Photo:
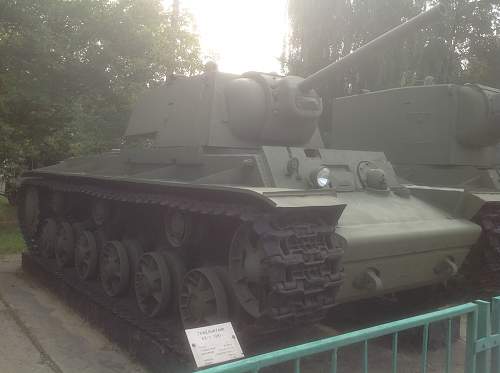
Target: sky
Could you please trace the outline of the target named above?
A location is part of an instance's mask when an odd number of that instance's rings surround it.
[[[280,72],[281,68],[278,59],[281,55],[288,25],[287,16],[287,0],[180,0],[181,9],[186,9],[194,16],[195,30],[199,37],[204,61],[213,60],[218,63],[219,71],[235,73],[239,74],[247,71]],[[172,5],[172,0],[163,0],[164,7],[168,7]]]

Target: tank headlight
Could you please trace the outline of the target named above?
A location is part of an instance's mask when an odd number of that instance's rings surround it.
[[[314,171],[311,175],[311,180],[314,186],[320,188],[324,188],[329,186],[330,182],[330,169],[326,167],[323,167],[318,170]]]

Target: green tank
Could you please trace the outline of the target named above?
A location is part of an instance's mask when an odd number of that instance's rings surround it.
[[[417,193],[402,185],[382,152],[324,149],[317,126],[323,103],[313,88],[349,59],[305,78],[251,72],[241,75],[220,73],[212,63],[202,76],[176,77],[160,88],[150,90],[138,102],[130,118],[123,147],[104,154],[71,159],[23,174],[18,196],[21,229],[33,254],[58,264],[59,273],[78,275],[81,281],[101,281],[103,292],[118,302],[119,297],[133,298],[145,317],[181,318],[185,329],[230,320],[241,330],[271,330],[320,321],[336,304],[443,282],[455,274],[480,234],[480,226],[469,221],[469,216],[456,213],[465,209],[462,193],[433,187]],[[364,58],[374,50],[421,28],[442,13],[441,6],[421,14],[352,54],[354,58]],[[443,194],[448,204],[438,207],[426,200]]]
[[[500,90],[477,84],[432,84],[391,89],[334,99],[333,110],[332,144],[335,148],[383,151],[393,164],[401,182],[409,187],[416,196],[429,186],[450,187],[465,192],[464,200],[467,207],[474,206],[475,214],[468,213],[471,219],[482,226],[483,236],[476,250],[490,269],[500,270],[500,176],[497,159],[498,145],[500,138]],[[446,200],[439,197],[434,203],[445,204]]]

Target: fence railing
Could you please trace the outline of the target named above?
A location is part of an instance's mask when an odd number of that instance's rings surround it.
[[[442,322],[446,324],[445,353],[445,372],[449,373],[453,371],[452,349],[453,345],[453,319],[459,317],[466,317],[465,355],[464,372],[469,373],[500,373],[500,297],[495,297],[492,302],[478,301],[447,308],[428,313],[351,332],[251,357],[198,371],[197,373],[256,373],[264,368],[287,362],[293,363],[293,373],[301,373],[301,360],[310,356],[322,353],[330,353],[329,372],[337,373],[337,356],[339,349],[356,344],[362,343],[362,372],[369,372],[368,359],[369,342],[374,339],[385,336],[392,336],[391,373],[398,373],[398,337],[401,332],[416,328],[423,328],[422,337],[422,349],[420,357],[420,372],[426,373],[428,368],[428,355],[429,327],[431,323]]]

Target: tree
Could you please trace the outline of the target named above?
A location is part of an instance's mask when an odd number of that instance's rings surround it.
[[[423,31],[414,35],[392,49],[373,56],[369,61],[361,61],[348,75],[352,84],[356,79],[361,88],[380,89],[398,86],[403,82],[413,84],[428,75],[433,75],[438,82],[462,82],[472,79],[487,84],[498,84],[500,36],[500,0],[444,0],[449,13],[443,22],[439,22]],[[334,61],[366,43],[382,33],[431,6],[438,1],[416,0],[289,0],[289,15],[291,30],[284,68],[294,74],[306,75]]]
[[[325,114],[322,119],[322,129],[329,130],[330,106],[333,97],[341,96],[363,89],[377,90],[406,85],[421,84],[426,76],[432,75],[436,83],[463,82],[471,81],[500,87],[500,0],[445,0],[448,13],[445,19],[395,45],[389,50],[374,54],[369,60],[361,61],[344,74],[324,83],[318,90],[324,100]],[[290,33],[283,65],[284,70],[296,75],[306,76],[356,49],[386,31],[435,4],[435,0],[289,0]]]
[[[132,104],[140,93],[149,86],[160,84],[172,73],[193,74],[201,69],[198,39],[192,30],[189,15],[164,11],[159,0],[0,0],[0,174],[10,173],[13,166],[23,164],[43,165],[74,155],[105,150],[118,144],[125,128]]]
[[[446,71],[446,81],[477,82],[494,86],[500,87],[500,0],[492,0],[470,1],[464,0],[449,0],[449,6],[452,10],[447,33],[444,37],[447,43],[448,57],[448,71]]]

